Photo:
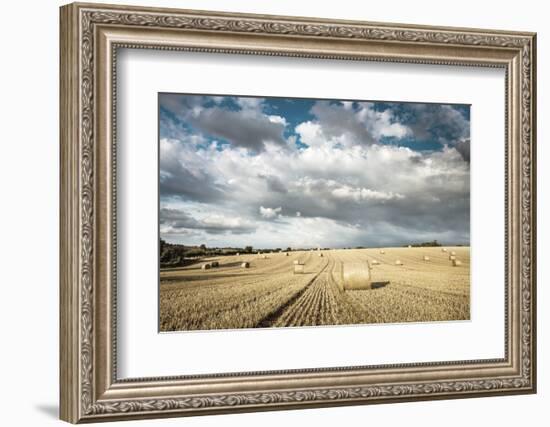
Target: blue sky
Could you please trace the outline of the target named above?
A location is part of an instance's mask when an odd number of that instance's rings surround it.
[[[159,94],[160,174],[160,234],[164,240],[186,244],[205,244],[209,246],[306,247],[391,246],[436,239],[444,243],[469,243],[469,216],[470,106],[462,105],[364,101],[191,95],[187,94]]]

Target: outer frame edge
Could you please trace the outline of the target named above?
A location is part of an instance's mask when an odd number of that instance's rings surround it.
[[[151,12],[159,9],[138,7],[114,6],[95,4],[75,4],[61,7],[61,74],[60,95],[61,117],[61,166],[67,169],[61,172],[61,196],[60,200],[61,218],[60,230],[61,262],[61,288],[60,299],[62,303],[60,328],[61,360],[61,419],[74,423],[126,419],[154,418],[184,416],[220,413],[228,413],[352,405],[463,398],[512,394],[530,394],[536,392],[536,313],[535,309],[536,277],[536,126],[536,64],[535,35],[530,33],[501,32],[529,38],[532,51],[531,88],[531,165],[531,241],[530,250],[532,275],[530,284],[533,307],[531,314],[532,327],[531,358],[531,381],[527,386],[513,390],[491,391],[468,394],[422,395],[403,397],[395,397],[388,401],[376,400],[346,400],[327,402],[322,401],[264,404],[259,407],[252,405],[241,405],[183,411],[160,411],[138,413],[134,412],[111,414],[79,414],[79,373],[78,368],[80,361],[78,317],[79,287],[78,277],[74,273],[78,270],[79,254],[76,250],[79,244],[78,201],[70,200],[71,192],[79,188],[74,186],[78,181],[78,164],[68,164],[75,159],[79,160],[78,147],[78,139],[72,139],[71,135],[78,137],[78,121],[72,122],[78,103],[79,81],[70,79],[71,67],[80,67],[77,60],[80,47],[77,43],[78,28],[79,24],[77,18],[80,7],[84,6],[97,9],[104,6],[111,9]],[[236,16],[236,15],[213,12],[201,12],[206,14],[222,16]],[[242,14],[242,16],[260,19],[269,17],[261,15],[250,15]],[[354,21],[326,21],[336,23],[353,25]],[[439,29],[436,27],[405,26],[410,28]],[[274,19],[294,19],[290,17],[277,16],[268,16]],[[62,246],[75,242],[76,248],[66,248]],[[173,9],[173,13],[195,12]],[[67,307],[67,301],[77,302]],[[362,24],[378,25],[380,24],[363,22]],[[460,28],[447,28],[449,32]],[[306,18],[296,18],[296,20],[309,20]],[[76,101],[71,106],[70,99]],[[76,282],[71,282],[71,278],[76,278]],[[391,27],[395,24],[384,24]]]
[[[60,199],[59,204],[60,216],[59,229],[60,265],[59,300],[60,304],[59,325],[59,361],[60,365],[59,376],[60,381],[59,396],[59,418],[64,421],[75,423],[79,421],[79,349],[78,306],[79,302],[78,283],[78,168],[79,164],[78,145],[78,57],[77,33],[78,23],[75,5],[66,5],[59,8],[60,33],[59,38],[60,57],[59,68],[59,95],[60,109],[59,124],[60,146],[59,152],[60,166]]]

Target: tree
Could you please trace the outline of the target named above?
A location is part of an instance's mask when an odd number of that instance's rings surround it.
[[[253,249],[253,247],[251,246],[246,246],[245,248],[245,252],[248,253],[252,253]]]

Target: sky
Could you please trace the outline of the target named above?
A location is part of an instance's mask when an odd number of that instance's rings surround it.
[[[160,93],[159,98],[159,141],[160,237],[168,242],[211,247],[298,248],[324,248],[397,246],[435,240],[445,244],[470,244],[470,106],[463,105],[344,100],[218,96]]]

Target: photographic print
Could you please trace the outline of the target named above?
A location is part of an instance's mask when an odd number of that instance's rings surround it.
[[[297,327],[468,320],[470,316],[470,105],[378,101],[160,93],[159,100],[159,327],[161,332],[276,327]]]

